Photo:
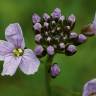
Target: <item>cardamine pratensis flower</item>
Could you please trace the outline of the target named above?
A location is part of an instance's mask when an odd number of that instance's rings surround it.
[[[18,67],[20,68],[23,73],[28,75],[35,74],[36,71],[37,73],[38,69],[38,68],[40,64],[40,62],[35,55],[35,53],[30,49],[25,49],[25,42],[24,40],[22,31],[20,25],[17,23],[13,23],[15,24],[11,24],[6,28],[5,33],[5,37],[7,41],[1,40],[0,41],[0,59],[4,60],[3,70],[1,74],[2,76],[7,75],[13,76],[15,73]]]
[[[76,19],[75,15],[72,14],[67,17],[64,16],[59,8],[57,8],[49,15],[46,13],[44,13],[42,17],[39,18],[41,18],[40,22],[38,22],[34,24],[34,19],[33,22],[33,28],[35,32],[35,40],[37,44],[38,46],[38,44],[42,46],[42,48],[40,50],[40,54],[39,54],[41,57],[43,51],[45,51],[46,53],[46,54],[50,55],[54,55],[56,53],[62,53],[67,55],[70,56],[76,53],[77,51],[77,50],[76,46],[81,44],[85,42],[87,39],[87,37],[82,33],[78,34],[72,30],[74,29],[76,23]],[[42,53],[41,50],[43,47],[43,49]],[[37,51],[37,48],[36,49]],[[44,55],[45,57],[45,54]]]
[[[96,79],[93,79],[89,81],[84,85],[83,94],[82,96],[96,96]]]
[[[87,24],[89,25],[83,26],[85,27],[81,30],[83,34],[87,36],[91,36],[96,35],[96,13],[94,19],[92,22],[93,23]]]

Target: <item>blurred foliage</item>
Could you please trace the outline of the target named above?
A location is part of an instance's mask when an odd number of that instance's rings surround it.
[[[67,16],[71,14],[72,13],[76,15],[77,19],[77,21],[76,26],[74,31],[79,32],[80,32],[81,29],[83,25],[90,23],[93,20],[96,9],[96,0],[0,0],[0,39],[4,39],[4,33],[6,26],[11,23],[18,22],[21,24],[25,39],[27,48],[28,47],[34,49],[35,45],[34,40],[34,33],[32,29],[32,22],[31,17],[32,19],[32,13],[37,13],[41,15],[45,12],[51,13],[53,10],[53,9],[57,7],[61,9],[63,14]],[[84,44],[79,47],[78,46],[78,51],[74,56],[70,57],[59,54],[56,55],[54,59],[54,62],[56,62],[60,64],[61,70],[61,74],[57,78],[52,80],[51,84],[52,88],[52,92],[53,96],[81,96],[82,94],[83,84],[84,86],[85,82],[96,77],[96,37],[92,37],[94,38],[91,38]],[[18,70],[15,75],[16,76],[10,77],[1,77],[0,75],[0,96],[46,96],[45,86],[45,82],[44,75],[45,75],[44,68],[44,63],[46,59],[46,57],[42,59],[41,65],[38,72],[34,75],[32,76],[28,76],[24,75],[21,71]],[[0,62],[0,71],[2,71],[2,66],[3,62]]]

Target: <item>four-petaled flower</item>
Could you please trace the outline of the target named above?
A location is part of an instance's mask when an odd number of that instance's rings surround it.
[[[17,23],[13,23],[15,24],[11,24],[6,28],[5,33],[5,37],[7,41],[1,40],[0,41],[0,60],[4,60],[3,70],[1,74],[2,76],[7,75],[13,76],[15,73],[17,68],[19,67],[21,70],[23,72],[28,75],[35,74],[35,71],[36,73],[40,64],[40,62],[37,57],[36,57],[34,52],[30,49],[25,49],[25,44],[21,28],[19,24]]]

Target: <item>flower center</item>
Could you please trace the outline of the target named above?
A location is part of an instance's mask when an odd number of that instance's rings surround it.
[[[13,54],[17,57],[22,56],[24,52],[21,48],[17,48],[13,50]]]

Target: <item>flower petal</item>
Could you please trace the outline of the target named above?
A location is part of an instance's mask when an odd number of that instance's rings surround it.
[[[83,96],[92,96],[90,95],[94,96],[93,95],[95,96],[96,94],[96,79],[92,79],[92,80],[86,82],[84,86],[83,92]]]
[[[25,44],[22,32],[20,25],[17,23],[13,23],[15,24],[11,24],[6,28],[5,32],[5,36],[6,40],[7,40],[13,44],[16,46],[14,47],[20,48],[24,48],[25,46]]]
[[[13,48],[14,50],[14,45],[13,45],[10,43],[6,41],[2,40],[0,40],[0,60],[3,60],[5,55],[10,54],[8,53],[12,53]]]
[[[8,54],[5,58],[3,68],[3,70],[1,74],[2,76],[6,75],[13,76],[15,74],[16,70],[18,67],[20,63],[21,59],[21,57],[14,57],[13,54]]]
[[[34,53],[31,49],[25,49],[24,54],[24,56],[22,58],[22,63],[21,61],[19,68],[20,66],[21,71],[28,75],[35,74],[36,71],[37,73],[38,69],[38,68],[40,64],[40,62],[37,58]]]

